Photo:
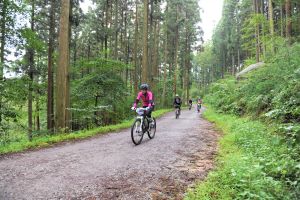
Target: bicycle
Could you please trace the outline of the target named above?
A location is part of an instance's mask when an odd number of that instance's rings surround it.
[[[178,119],[180,114],[180,110],[178,106],[176,109],[175,107],[175,118]]]
[[[200,111],[202,106],[199,102],[197,105],[197,110],[199,114]]]
[[[156,121],[154,117],[152,117],[152,121],[150,124],[149,121],[150,119],[146,116],[147,108],[137,108],[136,111],[137,115],[138,114],[131,128],[131,135],[132,141],[135,145],[139,145],[141,142],[145,133],[147,132],[149,138],[152,139],[154,138],[156,131]]]

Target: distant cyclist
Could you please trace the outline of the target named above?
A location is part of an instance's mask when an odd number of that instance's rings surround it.
[[[189,110],[191,110],[193,101],[192,100],[191,98],[189,101]]]
[[[202,106],[202,99],[199,97],[197,101],[197,110],[199,113]]]
[[[181,99],[178,94],[176,94],[174,100],[173,105],[175,109],[178,108],[179,109],[179,113],[180,115],[182,101],[181,100]]]
[[[151,118],[151,114],[154,109],[154,106],[153,95],[151,91],[149,91],[149,85],[145,83],[143,84],[141,84],[140,89],[141,90],[138,94],[132,108],[134,111],[137,107],[138,102],[139,104],[140,99],[142,99],[143,108],[148,108],[147,113],[147,117]]]

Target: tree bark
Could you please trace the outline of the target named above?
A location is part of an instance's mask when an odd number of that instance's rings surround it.
[[[36,106],[36,112],[35,110],[36,116],[36,130],[39,131],[40,131],[40,96],[39,98],[40,94],[39,90],[37,91]]]
[[[118,0],[115,0],[115,42],[114,53],[114,57],[117,61],[118,59]],[[125,37],[126,39],[126,36]]]
[[[55,24],[55,4],[56,0],[52,0],[51,2],[50,13],[50,21],[49,34],[48,53],[48,81],[47,92],[48,90],[47,97],[47,127],[48,131],[53,132],[54,130],[54,94],[53,71],[53,60],[54,44]]]
[[[163,83],[163,89],[162,100],[163,106],[166,106],[166,87],[167,71],[168,55],[168,41],[169,37],[168,36],[168,32],[169,31],[165,30],[165,34],[164,49],[164,66]],[[167,28],[167,21],[166,19],[164,23],[165,28]],[[168,12],[168,4],[167,4],[165,12]],[[169,66],[169,72],[171,68]]]
[[[1,49],[0,60],[0,84],[2,84],[4,77],[4,73],[5,57],[5,53],[6,35],[6,18],[7,12],[8,0],[3,0],[3,4],[1,12],[2,19],[1,22],[1,44],[0,51]],[[2,121],[2,94],[3,90],[1,87],[0,100],[0,125]]]
[[[274,26],[273,11],[273,1],[271,0],[269,0],[269,10],[268,8],[269,14],[268,12],[269,16],[269,21],[270,29],[270,33],[273,38],[274,34]]]
[[[269,16],[269,24],[270,28],[271,42],[271,50],[273,54],[275,50],[274,49],[274,43],[273,45],[274,41],[273,43],[274,37],[274,26],[273,11],[273,1],[271,0],[269,0],[269,10],[268,8]]]
[[[164,57],[164,67],[163,82],[163,89],[162,100],[163,106],[166,106],[166,87],[167,71],[167,62],[168,50],[168,46],[167,37],[165,41]],[[170,71],[170,68],[169,69]]]
[[[29,77],[28,90],[28,138],[30,142],[32,139],[33,121],[33,115],[32,117],[33,109],[33,85],[34,67],[34,51],[33,47],[29,47],[28,52],[28,59],[29,69],[28,73]],[[35,24],[35,0],[32,0],[31,3],[31,31],[34,32]]]
[[[284,5],[283,7],[282,3],[280,3],[280,33],[281,37],[284,37],[284,26],[283,13],[283,9]]]
[[[285,0],[285,4],[286,16],[286,38],[288,39],[289,45],[291,42],[291,36],[292,26],[291,11],[291,0]]]
[[[56,97],[56,116],[57,122],[56,124],[58,131],[66,131],[67,127],[69,114],[67,109],[69,104],[69,30],[70,26],[69,24],[70,4],[70,0],[61,0],[61,14],[60,19],[59,42],[59,52],[58,67],[56,77],[57,94]]]
[[[136,5],[135,22],[135,34],[134,38],[135,36],[134,45],[134,94],[137,94],[138,90],[138,58],[137,54],[138,48],[138,0],[136,0]]]
[[[260,60],[260,37],[259,24],[257,23],[255,30],[256,46],[256,62],[259,62]],[[259,11],[258,0],[253,0],[254,2],[254,12],[255,14],[259,13]]]
[[[186,25],[185,35],[185,39],[184,56],[184,82],[183,86],[184,85],[183,89],[184,93],[184,96],[183,96],[185,100],[187,105],[188,105],[187,89],[188,87],[188,72],[189,68],[188,64],[189,65],[188,61],[189,57],[188,45],[189,35],[188,37],[189,32],[188,28]],[[185,13],[185,16],[186,20],[190,20],[187,17],[187,13]],[[186,24],[187,26],[187,23]]]
[[[104,45],[105,55],[105,59],[109,58],[108,57],[108,39],[109,25],[110,13],[109,15],[110,9],[110,5],[109,0],[107,0],[106,3],[105,8],[106,6],[105,11],[105,32]]]
[[[177,91],[177,73],[178,57],[179,40],[179,30],[178,17],[179,9],[177,4],[176,20],[176,26],[175,41],[175,45],[174,62],[174,67],[173,82],[174,80],[173,85],[173,90],[174,96],[176,95]]]
[[[143,51],[142,68],[142,81],[143,83],[147,83],[148,81],[148,0],[144,0],[144,8],[143,25]]]
[[[159,22],[157,21],[155,21],[154,26],[154,43],[153,54],[152,71],[153,71],[152,84],[153,89],[156,93],[158,78],[158,46],[157,42],[158,44],[159,26]]]

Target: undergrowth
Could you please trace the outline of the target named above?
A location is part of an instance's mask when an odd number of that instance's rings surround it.
[[[261,122],[252,120],[248,118],[241,118],[231,115],[217,113],[212,109],[208,109],[204,114],[205,118],[215,123],[218,128],[223,131],[224,135],[220,141],[220,146],[216,169],[210,173],[205,181],[195,186],[197,188],[189,190],[186,196],[185,200],[204,199],[276,199],[284,200],[285,199],[297,199],[300,195],[300,175],[300,165],[299,160],[295,159],[299,156],[294,148],[290,148],[283,137],[274,133],[275,127],[271,125],[268,126]]]

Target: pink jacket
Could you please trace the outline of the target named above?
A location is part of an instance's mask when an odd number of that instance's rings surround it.
[[[148,92],[144,94],[141,92],[139,92],[135,101],[134,106],[135,107],[136,107],[140,99],[142,99],[143,103],[143,107],[151,107],[153,104],[153,95],[151,91],[146,91]]]

